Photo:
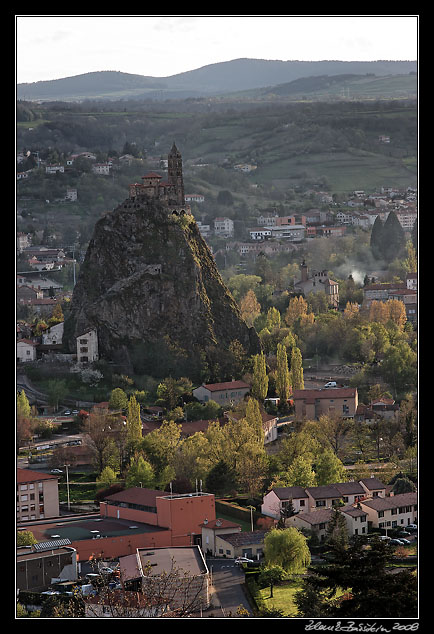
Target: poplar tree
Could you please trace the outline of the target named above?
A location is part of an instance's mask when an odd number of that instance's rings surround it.
[[[137,401],[134,395],[130,397],[128,403],[127,426],[127,436],[128,442],[136,442],[142,440],[142,426],[140,414],[140,405]]]
[[[276,383],[276,390],[280,400],[286,403],[289,397],[291,387],[290,384],[290,375],[288,367],[288,363],[286,347],[282,342],[277,345],[277,360]]]
[[[17,417],[22,418],[26,418],[30,417],[31,408],[28,400],[24,390],[20,390],[22,391],[17,392]]]
[[[290,379],[291,385],[293,390],[297,389],[304,390],[304,382],[301,351],[298,347],[294,347],[291,351],[291,364]]]
[[[264,435],[262,423],[262,418],[260,408],[258,401],[254,398],[249,398],[246,408],[245,417],[247,421],[254,431],[257,438],[262,444],[264,440]]]
[[[261,353],[253,357],[253,378],[251,391],[253,396],[257,399],[262,402],[266,398],[268,391],[268,385],[269,381],[268,376],[266,370],[266,366],[265,357],[263,351]]]

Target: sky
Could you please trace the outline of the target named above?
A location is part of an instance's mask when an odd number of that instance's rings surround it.
[[[166,77],[212,64],[240,58],[313,61],[324,60],[368,61],[377,60],[418,60],[418,15],[343,16],[257,15],[252,16],[128,15],[17,15],[15,17],[15,59],[17,84],[57,79],[95,71],[111,70],[154,77]]]

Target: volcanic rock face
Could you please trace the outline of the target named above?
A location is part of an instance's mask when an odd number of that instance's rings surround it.
[[[128,199],[97,222],[73,295],[70,314],[65,323],[65,336],[70,350],[75,351],[76,337],[91,329],[97,330],[100,358],[120,364],[125,371],[156,376],[195,375],[207,380],[224,380],[214,366],[222,367],[222,358],[232,342],[237,341],[242,345],[247,356],[260,352],[260,344],[256,332],[242,320],[239,309],[218,272],[214,259],[200,233],[192,216],[178,216],[171,213],[164,204],[139,196],[135,200]]]

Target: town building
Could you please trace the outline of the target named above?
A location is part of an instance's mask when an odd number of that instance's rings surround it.
[[[333,516],[334,511],[333,508],[325,508],[311,512],[304,512],[290,517],[285,520],[285,526],[294,526],[300,530],[304,529],[311,532],[317,536],[320,542],[326,541],[325,540],[329,523]],[[347,505],[339,508],[339,512],[342,514],[346,521],[348,535],[366,535],[368,532],[368,526],[367,513],[359,508]]]
[[[91,363],[99,359],[98,352],[98,339],[96,330],[90,330],[76,337],[77,363]]]
[[[39,472],[28,469],[23,469],[17,468],[17,522],[55,517],[59,517],[58,476]]]
[[[16,583],[17,591],[30,591],[39,592],[44,590],[58,580],[67,581],[74,581],[78,579],[77,551],[70,545],[70,539],[62,540],[56,539],[35,544],[16,548]]]
[[[156,548],[138,548],[134,554],[120,558],[120,576],[125,589],[141,590],[145,596],[157,596],[165,602],[172,612],[182,611],[195,612],[206,609],[210,606],[211,588],[210,574],[200,548],[193,545],[191,546]]]
[[[344,388],[307,389],[299,390],[294,390],[293,398],[295,409],[295,419],[298,420],[306,419],[313,420],[319,419],[321,415],[336,416],[346,418],[354,418],[357,410],[358,402],[358,393],[356,388],[345,387]]]
[[[18,340],[16,346],[16,354],[17,362],[20,363],[35,361],[37,357],[37,348],[38,344],[29,339],[23,338]]]
[[[301,279],[294,284],[295,289],[301,291],[305,297],[310,293],[325,292],[330,307],[337,309],[339,306],[339,287],[338,283],[330,279],[327,271],[315,271],[310,275],[305,261],[304,260],[301,266]]]
[[[233,405],[243,400],[246,395],[250,392],[251,386],[243,381],[234,381],[212,384],[203,384],[199,387],[193,390],[193,395],[199,402],[208,402],[209,400],[213,400],[222,406],[225,405]]]
[[[203,552],[211,556],[222,556],[226,553],[220,551],[216,545],[216,541],[217,537],[237,533],[241,531],[241,526],[234,522],[220,518],[212,520],[204,520],[202,527],[202,548]]]
[[[363,480],[346,482],[314,487],[274,487],[264,495],[261,510],[262,514],[277,519],[284,515],[291,505],[295,514],[305,512],[310,513],[323,508],[331,508],[342,501],[346,505],[353,505],[368,497],[386,497],[386,487],[376,478],[368,478]]]
[[[215,234],[219,236],[224,238],[228,238],[233,237],[234,231],[234,223],[232,219],[225,217],[219,217],[214,219],[214,230]]]
[[[217,534],[215,540],[215,556],[220,557],[234,558],[241,557],[245,557],[258,560],[263,557],[264,545],[264,541],[267,530],[255,530],[253,531],[235,532],[224,534]]]
[[[378,496],[374,499],[365,500],[360,503],[362,509],[367,513],[369,522],[373,528],[385,529],[392,528],[405,528],[408,524],[413,524],[417,522],[417,510],[418,495],[416,491],[407,493],[399,494],[384,498]]]

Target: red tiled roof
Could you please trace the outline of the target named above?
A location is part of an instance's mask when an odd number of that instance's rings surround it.
[[[27,469],[23,469],[17,468],[17,484],[24,483],[33,482],[50,479],[51,480],[55,479],[59,476],[44,473]]]
[[[146,173],[143,177],[142,175],[142,179],[147,178],[160,178],[161,180],[162,176],[160,174],[153,172],[148,172],[150,173]]]
[[[293,399],[295,400],[323,398],[325,399],[338,398],[354,397],[356,394],[356,388],[326,388],[324,389],[314,389],[294,390]]]
[[[153,490],[139,487],[134,487],[108,496],[105,499],[109,501],[115,501],[139,504],[147,506],[155,506],[157,497],[170,495],[166,492],[157,490]]]
[[[207,389],[212,392],[217,391],[222,391],[230,389],[246,388],[250,389],[250,385],[242,381],[230,381],[232,382],[227,382],[212,384],[203,384],[202,388],[203,387]]]

